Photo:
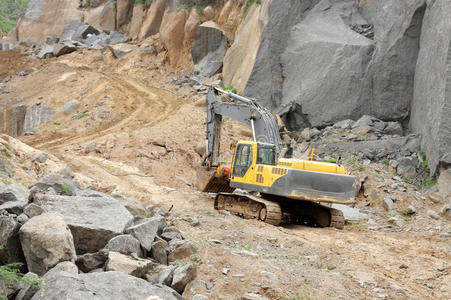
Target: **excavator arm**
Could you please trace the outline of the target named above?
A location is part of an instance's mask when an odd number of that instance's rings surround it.
[[[227,91],[217,88],[210,88],[207,95],[207,132],[206,137],[207,141],[206,152],[206,156],[203,162],[204,166],[218,167],[219,163],[219,156],[222,118],[224,116],[239,122],[247,126],[252,129],[253,140],[257,142],[266,143],[275,145],[276,151],[276,157],[279,157],[283,147],[278,128],[277,123],[274,117],[268,110],[261,106],[255,101]],[[225,95],[231,101],[225,101],[221,99],[221,95]]]

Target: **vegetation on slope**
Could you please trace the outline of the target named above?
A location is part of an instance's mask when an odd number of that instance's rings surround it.
[[[0,28],[4,33],[8,33],[15,25],[18,18],[23,15],[27,7],[29,0],[0,0]]]

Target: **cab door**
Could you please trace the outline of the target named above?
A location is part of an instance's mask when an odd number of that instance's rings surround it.
[[[255,171],[254,169],[255,161],[254,144],[238,144],[236,151],[235,156],[232,173],[232,181],[243,183],[253,184],[254,182]]]

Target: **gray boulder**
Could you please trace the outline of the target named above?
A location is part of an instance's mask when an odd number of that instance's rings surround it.
[[[23,210],[24,214],[28,216],[30,218],[37,216],[45,212],[43,208],[40,206],[34,203],[31,203],[26,206],[25,206]]]
[[[400,160],[398,165],[397,168],[397,174],[405,177],[411,179],[415,177],[416,173],[416,167],[418,163],[416,159],[412,157],[405,157]]]
[[[126,274],[141,278],[154,267],[155,263],[150,260],[140,258],[136,258],[122,254],[118,252],[109,251],[108,260],[105,266],[105,271],[119,271]]]
[[[133,216],[115,199],[111,197],[81,197],[77,196],[73,197],[67,196],[36,194],[33,200],[45,210],[61,214],[71,230],[74,240],[75,246],[78,254],[90,253],[95,252],[105,247],[105,246],[112,237],[122,234],[127,224],[133,220]]]
[[[209,21],[197,26],[195,34],[195,41],[191,49],[191,53],[195,67],[195,72],[198,72],[201,77],[209,77],[215,74],[220,69],[225,53],[225,49],[227,38],[217,24],[211,21]]]
[[[4,246],[0,251],[0,264],[6,264],[16,262],[24,261],[22,249],[19,238],[19,230],[21,225],[11,216],[0,216],[0,245]]]
[[[103,249],[99,251],[94,253],[88,253],[81,255],[77,256],[76,264],[80,270],[86,273],[91,271],[95,269],[102,268],[107,260],[109,255],[109,251],[105,249]]]
[[[383,120],[405,120],[409,113],[413,92],[415,69],[418,53],[422,17],[425,11],[424,0],[400,1],[395,0],[377,1],[362,1],[344,0],[340,1],[319,0],[315,1],[271,1],[271,6],[262,7],[261,19],[265,22],[261,25],[262,33],[255,60],[246,63],[254,64],[243,93],[257,99],[267,107],[282,115],[284,121],[289,129],[297,130],[307,127],[325,126],[346,118],[357,119],[363,115],[372,115]],[[446,9],[442,9],[441,23],[449,23]],[[242,26],[253,26],[252,23],[243,22]],[[430,46],[436,38],[432,37],[428,42]],[[359,30],[365,27],[370,30]]]
[[[125,235],[120,235],[113,238],[109,241],[107,247],[109,251],[111,251],[118,252],[123,254],[128,255],[134,254],[139,257],[143,257],[143,255],[142,250],[140,246],[140,242],[135,238],[131,235],[127,234]]]
[[[128,37],[121,33],[116,31],[110,31],[109,36],[111,46],[112,45],[126,43],[129,39]]]
[[[54,267],[47,272],[45,273],[44,278],[48,278],[55,275],[55,274],[63,272],[74,274],[78,274],[79,272],[77,265],[70,261],[66,261],[58,263],[55,267]]]
[[[94,34],[96,35],[100,33],[98,30],[86,23],[77,21],[71,21],[73,22],[69,22],[64,25],[64,30],[61,36],[60,37],[60,41],[69,41],[73,40],[74,41],[78,40],[79,41],[86,38],[89,34]]]
[[[180,293],[182,293],[185,288],[186,285],[196,277],[197,273],[197,265],[193,263],[188,263],[178,267],[174,270],[173,278],[171,286],[173,289]]]
[[[10,201],[0,205],[0,211],[5,211],[11,214],[19,215],[22,214],[24,206],[28,203],[20,201],[19,201]]]
[[[150,252],[154,241],[156,237],[162,233],[163,229],[167,226],[165,222],[159,217],[155,217],[148,219],[144,222],[126,229],[126,233],[130,234],[140,241],[141,245],[146,251]]]
[[[182,234],[176,227],[171,226],[169,227],[164,228],[162,235],[161,233],[161,238],[162,238],[169,242],[170,241],[174,239],[178,239],[180,240],[184,239],[183,235]]]
[[[121,43],[123,44],[117,44],[109,46],[108,47],[116,58],[121,58],[123,57],[134,50],[138,48],[138,46],[129,44]]]
[[[73,99],[65,103],[61,109],[61,110],[64,114],[71,115],[76,114],[80,104],[77,100]]]
[[[77,50],[77,49],[76,45],[73,44],[68,42],[64,42],[62,43],[58,43],[53,45],[54,56],[56,56],[57,57],[62,55],[71,53]]]
[[[39,290],[39,285],[43,283],[42,282],[37,274],[30,272],[29,272],[23,276],[23,281],[28,283],[23,287],[22,287],[18,294],[16,295],[15,300],[30,300],[35,293]]]
[[[40,59],[45,59],[50,58],[54,56],[53,45],[44,44],[41,48],[39,52],[37,53],[37,57]]]
[[[168,262],[171,263],[176,261],[176,260],[188,258],[193,254],[197,253],[197,249],[195,245],[190,241],[184,240],[172,240],[169,244]]]
[[[46,191],[49,189],[53,189],[57,194],[61,195],[74,196],[80,187],[77,183],[56,173],[45,176],[31,186],[34,187],[41,191]]]
[[[15,183],[7,185],[6,184],[0,183],[0,205],[10,201],[16,201],[27,202],[29,193],[27,189],[21,185]]]
[[[124,197],[120,195],[113,195],[113,197],[119,200],[121,204],[125,206],[125,207],[132,215],[137,216],[146,217],[148,214],[146,209],[144,205],[138,200],[134,198],[130,197]]]
[[[28,269],[32,272],[41,275],[45,274],[48,270],[63,261],[70,261],[74,262],[76,257],[72,234],[61,216],[53,213],[47,213],[31,219],[20,228],[20,240],[27,264]]]
[[[449,16],[451,12],[451,2],[446,0],[438,0],[434,1],[427,1],[428,6],[424,15],[418,60],[416,66],[415,81],[410,121],[409,126],[412,131],[422,135],[421,148],[426,152],[431,174],[435,174],[439,166],[448,167],[451,163],[451,67],[451,20]]]
[[[168,266],[159,271],[158,273],[151,281],[152,284],[160,284],[168,286],[171,286],[173,278],[174,271],[176,268],[176,266]]]
[[[383,134],[396,135],[400,135],[400,137],[403,133],[403,130],[401,124],[398,122],[387,122],[387,124],[383,132],[385,133]]]
[[[161,264],[167,265],[168,263],[168,243],[164,240],[160,238],[157,237],[155,242],[152,245],[151,253],[151,257]]]
[[[166,300],[182,300],[183,298],[176,292],[170,288],[158,285],[153,285],[142,279],[119,272],[100,272],[76,275],[67,273],[61,273],[47,279],[45,288],[41,289],[33,296],[32,300],[65,299],[79,300],[94,299],[122,299],[139,300],[146,299],[152,296],[156,296]]]
[[[370,132],[371,131],[382,131],[386,128],[386,123],[374,117],[368,115],[364,115],[352,125],[352,129],[364,129],[368,128]]]

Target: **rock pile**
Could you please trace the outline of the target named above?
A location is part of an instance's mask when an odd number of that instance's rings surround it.
[[[417,178],[426,179],[429,172],[424,154],[420,150],[420,144],[421,138],[417,135],[411,135],[403,136],[403,128],[399,122],[385,122],[369,115],[365,115],[356,121],[348,119],[338,122],[333,125],[322,128],[305,128],[297,134],[297,141],[300,143],[297,145],[298,157],[302,153],[309,154],[313,148],[317,148],[315,154],[322,159],[337,159],[348,160],[353,159],[367,165],[371,162],[377,162],[392,166],[396,170],[397,174],[410,179]]]
[[[103,298],[140,299],[155,296],[165,299],[182,299],[181,294],[189,282],[196,277],[197,265],[189,258],[198,251],[193,243],[184,239],[183,235],[178,229],[167,224],[164,217],[158,213],[168,214],[162,210],[154,211],[152,207],[145,208],[139,201],[118,196],[112,196],[89,189],[83,189],[74,181],[72,172],[61,172],[45,176],[28,189],[19,184],[0,184],[0,264],[23,263],[22,271],[29,271],[26,276],[35,278],[31,281],[38,284],[17,284],[0,289],[0,295],[11,297],[17,295],[18,299],[48,299],[54,297],[62,298],[87,299],[95,296]]]
[[[124,43],[128,41],[128,37],[121,33],[116,31],[109,31],[107,30],[101,31],[84,22],[67,22],[64,27],[64,31],[58,39],[50,39],[43,45],[35,51],[37,57],[42,59],[47,58],[56,57],[73,52],[80,48],[95,48]]]

